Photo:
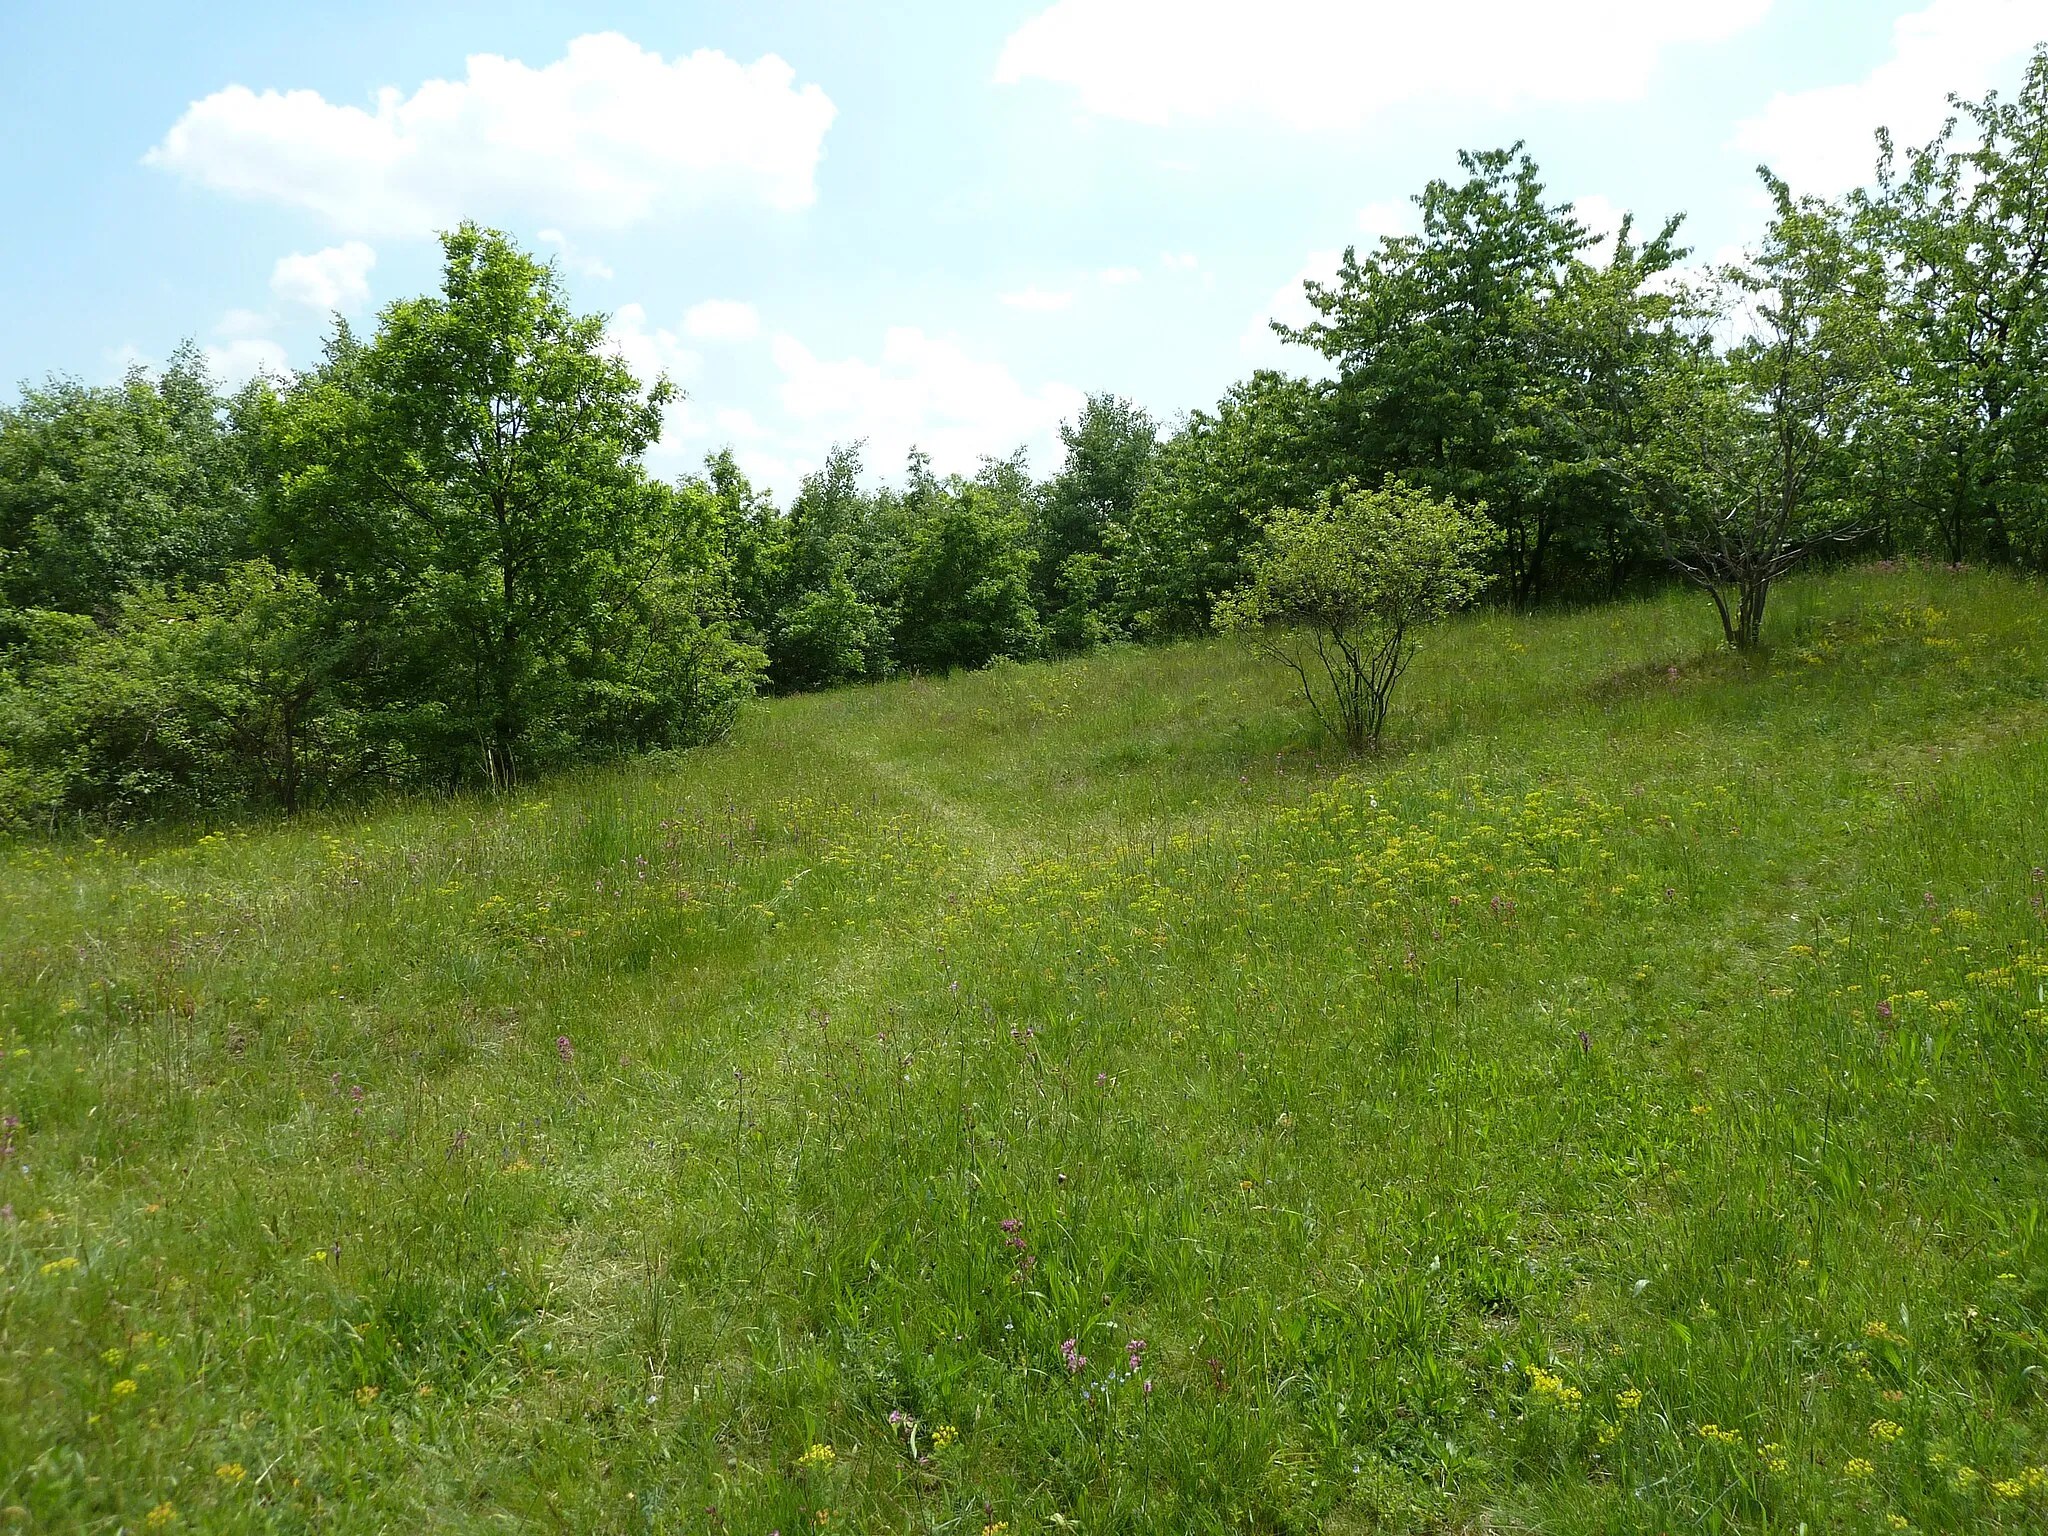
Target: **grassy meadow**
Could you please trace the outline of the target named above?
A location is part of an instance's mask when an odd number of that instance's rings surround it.
[[[764,702],[728,744],[483,799],[0,847],[0,1531],[825,1532],[2038,1531],[2048,1522],[2048,924],[2048,592],[1991,575],[1872,568],[1789,585],[1759,661],[1719,652],[1710,607],[1682,594],[1567,615],[1470,617],[1432,636],[1397,700],[1388,753],[1352,764],[1317,742],[1280,674],[1217,642]]]

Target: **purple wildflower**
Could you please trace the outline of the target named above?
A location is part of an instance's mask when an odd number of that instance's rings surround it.
[[[1077,1339],[1069,1338],[1060,1346],[1062,1358],[1070,1375],[1076,1375],[1088,1365],[1088,1359],[1079,1352]]]
[[[570,1038],[566,1035],[557,1036],[556,1047],[559,1058],[564,1062],[568,1062],[573,1058],[574,1048]]]

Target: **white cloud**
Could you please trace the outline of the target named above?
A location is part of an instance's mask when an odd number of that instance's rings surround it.
[[[1627,212],[1601,194],[1590,194],[1575,199],[1573,203],[1574,216],[1595,239],[1595,244],[1582,252],[1583,259],[1595,265],[1603,265],[1612,258],[1623,219]],[[1636,231],[1631,238],[1639,243],[1641,231]]]
[[[537,238],[541,244],[553,247],[557,253],[555,259],[569,270],[601,279],[611,279],[614,275],[613,269],[596,255],[582,251],[574,241],[559,229],[545,228],[538,231]]]
[[[643,383],[651,383],[661,373],[678,382],[695,373],[702,362],[700,356],[686,347],[674,331],[663,327],[649,327],[645,307],[637,303],[628,303],[614,313],[607,330],[607,342],[611,351],[631,368]]]
[[[764,430],[751,411],[743,408],[723,408],[713,412],[713,422],[719,431],[735,439],[757,438],[764,435]]]
[[[1644,96],[1666,51],[1679,44],[1727,39],[1763,18],[1773,0],[1430,0],[1060,0],[1009,35],[995,69],[997,83],[1044,80],[1076,89],[1085,108],[1102,115],[1155,124],[1237,110],[1254,111],[1303,130],[1356,127],[1389,106],[1412,101],[1473,101],[1502,109],[1525,103],[1636,100]]]
[[[1874,130],[1889,126],[1900,143],[1911,146],[1931,139],[1949,112],[1946,99],[1950,91],[1972,98],[2018,74],[2016,66],[2048,32],[2048,5],[2041,0],[1935,0],[1924,9],[1899,17],[1893,28],[1893,55],[1862,80],[1775,96],[1761,114],[1739,125],[1733,144],[1756,155],[1800,192],[1833,195],[1868,181],[1875,167]]]
[[[1303,284],[1310,279],[1327,285],[1336,281],[1341,254],[1331,249],[1312,252],[1301,268],[1273,293],[1266,306],[1249,321],[1239,340],[1240,355],[1249,366],[1281,369],[1295,374],[1324,372],[1326,366],[1318,355],[1305,348],[1284,342],[1272,329],[1272,321],[1298,328],[1319,317],[1307,299]]]
[[[787,333],[774,336],[770,353],[781,376],[780,401],[797,427],[793,453],[812,463],[829,442],[866,439],[869,468],[894,475],[913,445],[930,454],[938,473],[971,472],[984,455],[1005,455],[1023,444],[1042,459],[1050,453],[1057,423],[1076,414],[1086,402],[1080,390],[1059,382],[1026,389],[1002,363],[976,359],[954,340],[931,337],[911,326],[886,331],[879,359],[822,360]]]
[[[419,235],[469,216],[494,217],[517,211],[571,226],[620,229],[669,211],[727,198],[792,211],[813,202],[815,168],[836,109],[817,85],[795,86],[792,67],[771,53],[749,66],[709,49],[669,61],[614,32],[575,38],[562,58],[539,69],[492,54],[471,55],[462,81],[426,81],[410,97],[389,86],[378,93],[374,112],[329,102],[312,90],[256,92],[234,84],[193,104],[144,160],[219,191],[312,210],[350,233]]]
[[[309,254],[293,253],[277,260],[270,281],[271,292],[278,300],[324,310],[352,309],[369,300],[368,272],[376,265],[376,251],[359,240]]]
[[[235,308],[226,312],[215,328],[217,334],[231,337],[262,334],[272,329],[275,323],[274,316],[268,313],[244,308]]]
[[[1356,219],[1358,231],[1372,241],[1385,237],[1420,233],[1422,212],[1412,200],[1395,201],[1376,201],[1359,210]]]
[[[1070,291],[1046,291],[1033,286],[1029,286],[1023,290],[1000,295],[1000,303],[1007,307],[1043,313],[1063,311],[1072,307],[1074,296]]]
[[[229,341],[224,345],[206,345],[202,351],[209,368],[217,380],[230,389],[236,388],[259,374],[282,376],[289,372],[287,356],[280,343],[266,337],[244,336]]]
[[[1112,288],[1127,286],[1139,283],[1142,279],[1142,272],[1136,267],[1123,266],[1105,269],[1098,276],[1098,280],[1103,286]]]
[[[1161,265],[1168,270],[1195,271],[1199,266],[1199,259],[1193,252],[1162,252]]]
[[[152,369],[156,366],[155,360],[146,354],[131,341],[105,353],[110,379],[121,379],[137,368]]]
[[[692,307],[685,315],[685,329],[692,338],[730,342],[751,340],[760,333],[759,315],[752,303],[715,299],[702,302]]]

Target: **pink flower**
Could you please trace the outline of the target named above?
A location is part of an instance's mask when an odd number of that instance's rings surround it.
[[[557,1036],[556,1047],[559,1058],[565,1062],[571,1061],[574,1053],[574,1049],[570,1038],[566,1035]]]

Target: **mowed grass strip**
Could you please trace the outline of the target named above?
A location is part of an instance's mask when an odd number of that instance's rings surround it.
[[[1683,596],[1534,619],[1481,615],[1433,635],[1399,701],[1390,753],[1347,763],[1309,734],[1281,679],[1214,643],[766,703],[727,747],[580,776],[504,799],[398,805],[355,817],[11,845],[0,873],[0,1512],[30,1530],[802,1531],[2037,1530],[2048,1517],[2044,1047],[2048,1042],[2048,593],[1994,576],[1867,569],[1789,588],[1762,661],[1712,652],[1708,610]]]

